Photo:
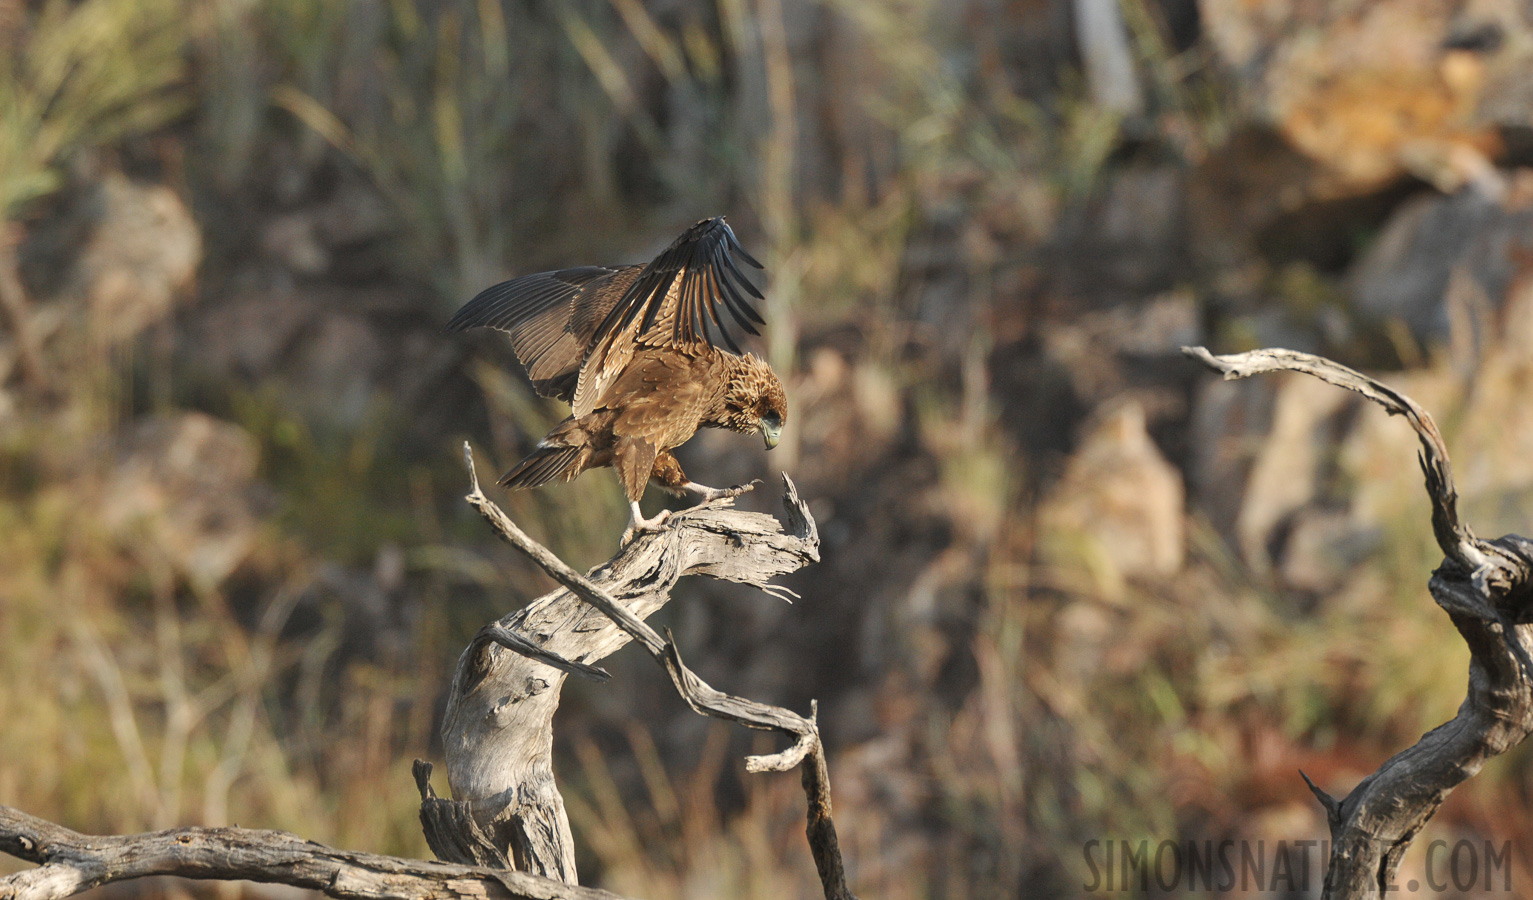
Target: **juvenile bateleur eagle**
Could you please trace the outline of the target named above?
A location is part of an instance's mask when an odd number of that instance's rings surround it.
[[[638,505],[649,480],[676,494],[692,493],[706,500],[736,496],[751,486],[713,489],[689,480],[671,450],[689,440],[699,427],[720,427],[743,433],[761,433],[768,449],[776,446],[787,414],[786,396],[778,377],[764,361],[739,349],[725,325],[723,311],[750,334],[764,321],[744,294],[762,300],[762,295],[737,267],[735,256],[758,269],[763,266],[744,251],[722,216],[697,222],[647,265],[581,267],[524,276],[486,289],[461,308],[446,326],[450,332],[483,325],[506,332],[537,393],[571,403],[573,414],[554,427],[530,454],[500,479],[500,485],[529,489],[557,479],[569,481],[590,468],[614,466],[629,501],[633,520],[626,535],[657,529],[670,514],[666,510],[647,520]]]

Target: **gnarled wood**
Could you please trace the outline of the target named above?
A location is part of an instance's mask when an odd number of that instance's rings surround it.
[[[794,737],[795,745],[777,754],[747,760],[750,771],[782,771],[805,762],[804,779],[809,802],[808,835],[827,898],[850,898],[830,811],[828,773],[815,719],[714,690],[686,667],[669,635],[662,637],[642,620],[665,604],[678,578],[695,573],[755,585],[778,597],[786,591],[767,580],[818,560],[818,532],[790,479],[784,476],[787,528],[770,516],[733,510],[729,499],[705,504],[672,517],[663,531],[641,535],[589,576],[580,575],[528,536],[481,492],[468,446],[464,450],[473,488],[467,499],[505,540],[522,551],[564,586],[480,632],[517,638],[476,640],[462,656],[454,678],[443,733],[453,801],[439,801],[421,779],[423,822],[434,850],[459,862],[486,860],[485,841],[521,869],[575,881],[570,829],[551,769],[552,720],[565,670],[586,669],[630,640],[636,641],[667,671],[679,693],[694,711]],[[450,814],[443,803],[464,804]]]
[[[1533,593],[1533,542],[1515,535],[1488,542],[1477,537],[1458,517],[1451,467],[1443,440],[1430,416],[1411,399],[1366,376],[1324,358],[1288,350],[1270,349],[1219,357],[1198,346],[1183,351],[1232,379],[1274,371],[1299,371],[1359,393],[1409,421],[1421,441],[1420,461],[1432,507],[1433,534],[1446,557],[1427,584],[1432,597],[1447,613],[1472,652],[1467,697],[1454,718],[1423,736],[1415,745],[1395,755],[1338,801],[1304,778],[1327,811],[1333,846],[1325,883],[1325,897],[1371,898],[1384,895],[1407,848],[1454,787],[1473,776],[1489,759],[1517,745],[1533,731],[1533,662],[1527,649],[1533,626],[1527,625]]]
[[[0,850],[40,866],[0,879],[0,900],[58,900],[102,884],[164,874],[193,879],[248,880],[312,889],[343,900],[603,900],[623,900],[610,892],[575,886],[525,873],[415,860],[335,849],[282,832],[237,828],[187,828],[125,836],[89,836],[0,805]]]

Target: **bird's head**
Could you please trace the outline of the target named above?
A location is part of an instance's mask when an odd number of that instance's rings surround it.
[[[738,359],[726,388],[724,426],[741,433],[760,433],[768,450],[777,445],[787,416],[786,394],[776,374],[763,360],[748,353]]]

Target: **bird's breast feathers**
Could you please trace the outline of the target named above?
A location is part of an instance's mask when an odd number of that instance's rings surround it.
[[[638,352],[597,407],[615,410],[614,433],[644,438],[662,449],[678,446],[691,437],[711,408],[723,394],[727,379],[727,355],[717,351],[694,355],[672,349],[649,349]]]

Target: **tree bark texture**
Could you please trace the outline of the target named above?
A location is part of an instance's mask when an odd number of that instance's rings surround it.
[[[335,849],[284,832],[237,828],[186,828],[124,836],[89,836],[0,805],[0,850],[39,866],[0,880],[0,900],[58,900],[102,884],[160,875],[209,880],[250,880],[312,889],[343,900],[620,900],[617,895],[519,872],[414,860]]]

